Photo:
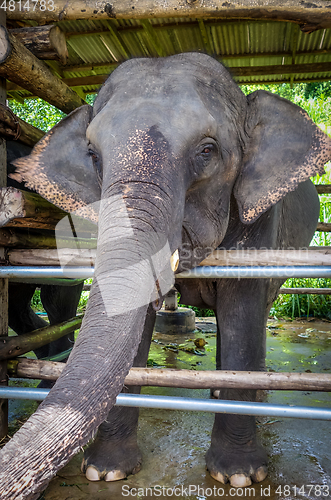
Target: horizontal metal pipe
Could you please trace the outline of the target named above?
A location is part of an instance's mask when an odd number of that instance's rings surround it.
[[[262,416],[277,417],[290,417],[311,419],[318,420],[331,420],[331,408],[317,408],[297,406],[289,406],[250,402],[214,400],[206,399],[207,400],[179,397],[145,395],[123,394],[118,394],[116,402],[116,406],[138,407],[173,410],[196,411],[202,411],[216,413],[223,413]],[[0,387],[0,399],[29,399],[41,401],[45,399],[49,391],[48,389],[21,388],[15,387]]]
[[[19,266],[0,266],[0,278],[6,278],[10,279],[15,278],[38,278],[36,279],[45,278],[65,278],[84,279],[93,277],[94,272],[94,268],[90,267],[55,267]]]
[[[176,275],[176,278],[242,278],[323,278],[331,278],[331,266],[239,266],[228,267],[224,266],[200,266],[187,271],[182,272]]]
[[[331,278],[331,266],[245,266],[241,267],[237,266],[230,267],[222,266],[201,266],[178,274],[177,273],[176,278],[270,278],[320,278]],[[84,279],[93,277],[94,272],[94,268],[90,267],[39,267],[35,266],[31,267],[21,266],[0,266],[0,278],[56,278],[67,278]]]

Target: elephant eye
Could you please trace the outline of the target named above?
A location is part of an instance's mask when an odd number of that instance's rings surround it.
[[[99,156],[96,152],[89,148],[88,153],[92,158],[92,161],[96,174],[98,182],[100,186],[102,185],[103,175],[102,168],[102,164],[101,160]]]
[[[198,157],[200,157],[204,162],[207,161],[208,161],[213,158],[215,152],[216,154],[217,150],[217,146],[216,145],[212,143],[207,143],[209,144],[204,144],[200,147],[200,151],[198,153]]]

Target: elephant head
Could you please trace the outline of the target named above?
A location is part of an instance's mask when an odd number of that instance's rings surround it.
[[[323,165],[331,157],[331,142],[312,122],[301,108],[273,94],[260,90],[246,97],[232,80],[227,70],[215,60],[203,54],[189,53],[162,59],[137,59],[128,61],[115,70],[100,91],[93,107],[83,105],[59,123],[36,145],[31,155],[17,161],[15,177],[61,208],[98,222],[98,244],[94,280],[86,313],[78,339],[63,373],[42,405],[1,452],[0,482],[4,498],[25,498],[42,488],[56,472],[89,440],[97,426],[103,421],[122,388],[124,379],[132,364],[139,343],[148,305],[167,292],[173,281],[171,255],[179,249],[179,272],[184,266],[180,259],[185,245],[186,264],[193,267],[221,243],[228,226],[231,194],[237,199],[241,221],[249,225],[285,195],[311,176],[323,172]],[[189,262],[187,250],[192,250]]]

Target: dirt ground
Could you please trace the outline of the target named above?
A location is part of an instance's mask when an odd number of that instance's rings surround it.
[[[125,480],[113,483],[99,482],[88,482],[80,471],[81,453],[72,459],[51,482],[42,498],[46,500],[115,500],[127,498],[174,498],[195,500],[218,499],[222,497],[268,499],[302,499],[331,498],[331,422],[293,419],[257,417],[259,438],[267,450],[269,458],[269,475],[262,483],[254,484],[249,488],[234,490],[213,480],[205,469],[204,456],[209,446],[213,415],[209,413],[140,409],[139,442],[143,457],[143,465],[141,471]],[[270,320],[268,324],[267,341],[267,370],[329,373],[331,368],[331,323],[319,321],[301,321],[285,322]],[[149,365],[202,370],[214,369],[215,361],[216,328],[213,318],[197,319],[197,330],[193,335],[169,336],[155,333],[149,356]],[[330,393],[315,392],[270,391],[262,394],[262,399],[270,403],[326,407],[331,408]],[[160,388],[143,388],[143,393],[203,398],[209,398],[209,391]],[[10,402],[10,413],[12,421],[34,408],[35,403],[21,402]],[[193,340],[202,337],[206,342],[205,348],[199,351],[195,347]]]

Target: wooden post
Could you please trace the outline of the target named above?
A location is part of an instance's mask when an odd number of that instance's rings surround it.
[[[0,279],[0,336],[8,336],[8,279]],[[6,186],[7,178],[7,165],[6,144],[6,140],[0,137],[0,186]],[[8,400],[0,400],[0,439],[7,435],[8,431]],[[6,360],[5,361],[0,362],[0,385],[8,385],[7,366]],[[6,104],[6,80],[0,77],[0,103]],[[6,24],[6,17],[5,12],[0,11],[0,28]],[[4,259],[5,255],[4,248],[0,248],[0,261]]]

